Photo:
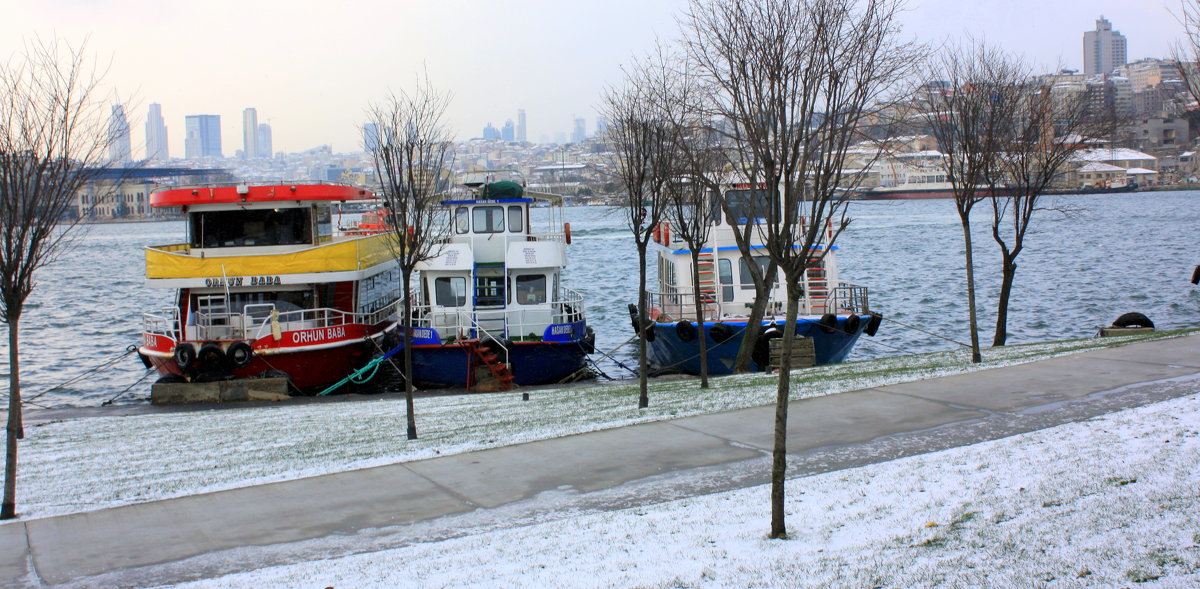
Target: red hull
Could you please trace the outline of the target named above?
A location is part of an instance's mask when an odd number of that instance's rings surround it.
[[[321,349],[280,353],[267,356],[256,356],[244,367],[232,371],[234,378],[255,378],[270,370],[282,371],[288,375],[295,386],[303,390],[317,389],[335,383],[366,363],[370,359],[369,344],[364,341],[350,342],[338,347]],[[173,358],[167,358],[154,356],[149,359],[161,375],[175,374],[180,375],[181,371]]]

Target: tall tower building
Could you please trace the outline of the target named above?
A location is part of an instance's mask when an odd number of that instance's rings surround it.
[[[189,158],[208,157],[223,157],[221,145],[220,115],[190,115],[185,117],[185,157]]]
[[[258,157],[257,137],[258,129],[257,115],[255,108],[246,108],[243,112],[243,159],[252,159]]]
[[[516,135],[514,122],[510,119],[508,119],[503,127],[501,131],[501,138],[508,143],[514,141]]]
[[[374,152],[380,145],[378,125],[373,122],[363,123],[362,130],[362,134],[363,148],[365,152]]]
[[[576,118],[574,121],[574,129],[571,136],[571,141],[574,143],[578,143],[586,139],[585,124],[585,118]]]
[[[1127,64],[1127,47],[1126,38],[1117,31],[1112,30],[1112,24],[1102,16],[1096,22],[1096,31],[1085,31],[1083,42],[1084,74],[1109,74],[1114,68]]]
[[[524,109],[518,109],[518,115],[516,133],[516,141],[521,142],[527,142],[526,113]]]
[[[257,129],[256,144],[256,157],[263,158],[269,158],[273,157],[273,152],[272,129],[268,123],[259,123]]]
[[[151,102],[145,125],[145,151],[146,159],[152,161],[163,161],[169,159],[168,137],[167,130],[161,111],[161,105]]]
[[[115,104],[112,108],[108,131],[112,142],[109,146],[109,158],[114,163],[131,163],[131,141],[129,125],[123,109],[123,105]]]

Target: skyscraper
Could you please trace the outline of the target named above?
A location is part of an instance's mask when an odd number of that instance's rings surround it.
[[[518,116],[516,132],[516,141],[521,142],[527,142],[526,113],[524,109],[518,109]]]
[[[269,158],[273,157],[273,150],[272,129],[268,123],[259,123],[257,129],[257,135],[256,139],[257,145],[257,150],[256,157],[263,158]]]
[[[597,137],[601,137],[606,134],[607,128],[607,120],[603,117],[597,117],[596,123],[595,134]]]
[[[257,137],[258,131],[258,127],[256,109],[251,107],[243,110],[243,159],[252,159],[258,157]]]
[[[112,141],[109,147],[109,158],[114,163],[129,163],[131,159],[131,141],[129,125],[123,109],[123,105],[115,104],[112,109],[109,125],[109,135]]]
[[[574,143],[582,142],[586,137],[585,127],[586,123],[584,118],[576,118],[574,121],[574,129],[571,136],[571,141]]]
[[[373,122],[363,123],[362,131],[363,148],[365,152],[374,152],[380,145],[378,125]]]
[[[161,111],[161,105],[151,102],[145,126],[146,147],[145,154],[147,160],[156,161],[163,161],[169,159],[168,135],[166,126]]]
[[[1114,68],[1127,64],[1127,49],[1126,38],[1117,31],[1112,30],[1112,24],[1102,16],[1096,22],[1096,31],[1085,31],[1083,42],[1084,74],[1109,74]]]
[[[508,119],[503,127],[501,131],[501,138],[507,142],[511,142],[515,140],[516,133],[514,122],[510,119]]]
[[[223,157],[221,145],[220,115],[190,115],[185,117],[185,157],[189,158],[206,157]]]

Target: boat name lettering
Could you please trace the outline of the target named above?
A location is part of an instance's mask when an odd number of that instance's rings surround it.
[[[227,279],[221,278],[205,278],[205,286],[210,287],[223,287],[227,285],[231,287],[239,287],[244,285],[257,286],[282,285],[280,276],[252,276],[248,277],[234,276]]]
[[[567,335],[571,334],[572,330],[571,325],[555,325],[551,327],[551,335]]]
[[[345,327],[331,327],[327,328],[292,332],[291,337],[292,343],[297,344],[311,343],[346,337]]]
[[[412,337],[416,339],[430,339],[434,337],[434,332],[432,329],[414,328],[412,332]]]

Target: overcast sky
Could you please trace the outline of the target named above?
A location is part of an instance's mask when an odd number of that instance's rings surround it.
[[[160,102],[169,130],[171,155],[182,156],[184,115],[220,114],[225,155],[241,148],[241,111],[255,106],[259,121],[272,124],[275,151],[298,151],[328,143],[338,152],[358,151],[364,108],[393,89],[411,88],[423,70],[435,86],[454,93],[448,117],[459,139],[478,136],[489,121],[499,128],[521,108],[527,110],[529,139],[536,141],[570,131],[574,116],[586,117],[588,134],[594,130],[595,107],[604,88],[621,79],[623,63],[652,49],[655,38],[671,39],[677,35],[676,19],[689,0],[374,0],[370,1],[254,0],[0,0],[0,57],[14,54],[30,37],[58,37],[77,44],[87,37],[90,50],[112,65],[106,80],[129,98],[135,157],[144,149],[144,119],[148,103]],[[911,0],[903,17],[906,36],[934,43],[970,35],[1022,54],[1049,70],[1059,65],[1082,70],[1082,36],[1102,13],[1128,40],[1129,58],[1166,57],[1169,43],[1181,35],[1181,28],[1169,11],[1179,5],[1175,0]]]

